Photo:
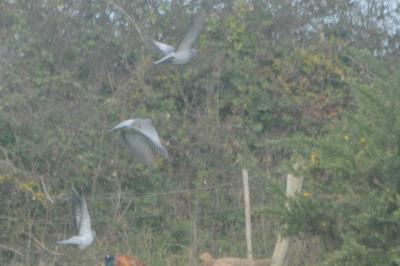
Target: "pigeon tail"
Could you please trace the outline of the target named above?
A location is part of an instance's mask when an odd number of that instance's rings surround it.
[[[80,244],[80,240],[79,237],[75,236],[70,238],[69,239],[57,241],[57,244],[64,245],[78,245]]]

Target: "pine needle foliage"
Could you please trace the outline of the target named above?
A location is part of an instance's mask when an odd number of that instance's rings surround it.
[[[352,90],[353,101],[351,110],[343,115],[342,119],[333,122],[328,133],[315,139],[303,136],[299,136],[288,139],[267,142],[267,146],[293,152],[292,161],[302,162],[302,169],[297,173],[305,176],[304,192],[291,201],[289,210],[282,216],[283,222],[287,224],[287,235],[298,235],[319,236],[325,244],[326,258],[324,262],[328,265],[398,265],[400,257],[397,252],[400,248],[400,196],[400,158],[399,154],[400,140],[400,89],[400,69],[392,69],[381,61],[360,50],[348,50],[348,56],[352,62],[357,62],[357,67],[350,65],[353,78],[349,80]]]

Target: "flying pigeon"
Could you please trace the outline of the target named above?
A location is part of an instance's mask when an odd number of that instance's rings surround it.
[[[155,157],[157,153],[167,160],[168,154],[166,149],[161,143],[159,136],[150,119],[130,119],[124,121],[120,123],[110,130],[110,132],[120,131],[123,140],[126,145],[132,152],[136,160],[140,161],[148,166],[152,166],[155,161]]]
[[[194,57],[198,53],[196,49],[191,48],[194,43],[199,35],[204,23],[204,11],[200,11],[195,18],[192,28],[188,31],[186,35],[176,50],[173,46],[160,42],[152,40],[153,45],[161,52],[164,54],[164,57],[154,62],[154,64],[159,64],[171,60],[175,64],[184,64],[190,61],[190,59]]]
[[[105,266],[145,266],[145,265],[139,258],[131,256],[116,256],[107,254],[105,257]]]
[[[96,236],[95,232],[91,230],[91,219],[88,210],[86,201],[83,195],[81,198],[78,193],[74,187],[72,187],[72,201],[74,206],[75,222],[76,227],[78,234],[70,238],[65,240],[57,241],[57,244],[64,245],[78,245],[81,250],[85,249],[87,247],[92,244]]]

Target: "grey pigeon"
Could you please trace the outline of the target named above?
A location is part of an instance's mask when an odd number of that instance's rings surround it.
[[[197,53],[196,49],[191,48],[194,43],[199,35],[204,23],[204,10],[200,11],[195,18],[192,28],[188,31],[185,37],[180,44],[176,51],[173,46],[160,42],[152,40],[153,45],[161,52],[164,54],[164,57],[154,62],[154,64],[159,64],[171,60],[175,64],[184,64],[190,61],[190,59],[194,57]]]
[[[72,187],[72,200],[74,208],[75,219],[75,223],[78,234],[70,238],[65,240],[57,241],[57,244],[66,245],[78,245],[81,250],[85,249],[87,247],[92,244],[96,236],[95,232],[91,230],[91,219],[88,210],[86,201],[83,195],[81,198],[78,193],[74,187]]]
[[[136,160],[140,161],[148,166],[152,166],[154,164],[156,155],[157,153],[167,160],[168,154],[166,149],[161,143],[159,136],[150,119],[130,119],[124,121],[120,123],[110,130],[110,132],[120,131],[125,144],[132,152]]]

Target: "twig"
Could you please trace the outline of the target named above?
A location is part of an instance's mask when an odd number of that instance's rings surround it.
[[[177,244],[175,245],[189,252],[190,253],[193,251],[189,248],[183,245]]]
[[[0,215],[0,219],[8,220],[13,222],[17,222],[20,220],[12,217],[11,217],[3,215]]]
[[[8,152],[4,147],[0,146],[0,149],[3,154],[6,160],[7,159],[9,162],[10,160],[9,159]]]
[[[15,248],[8,247],[4,245],[0,245],[0,249],[8,250],[11,251],[20,256],[22,256],[22,253],[14,249]]]
[[[119,5],[115,3],[111,0],[108,0],[107,2],[112,5],[127,17],[129,21],[133,24],[140,36],[144,44],[145,42],[145,41],[142,33],[135,20]]]
[[[43,179],[43,176],[40,176],[40,179],[43,189],[44,192],[46,197],[50,202],[52,204],[54,203],[52,199],[48,193],[48,192]]]
[[[133,200],[131,200],[124,210],[123,210],[119,216],[119,219],[122,219],[124,217],[131,206],[133,202]]]
[[[43,245],[45,244],[43,244],[32,235],[32,234],[24,232],[24,234],[28,236],[31,239],[42,249],[52,254],[53,255],[59,256],[63,254],[59,253],[58,253],[50,250]]]

